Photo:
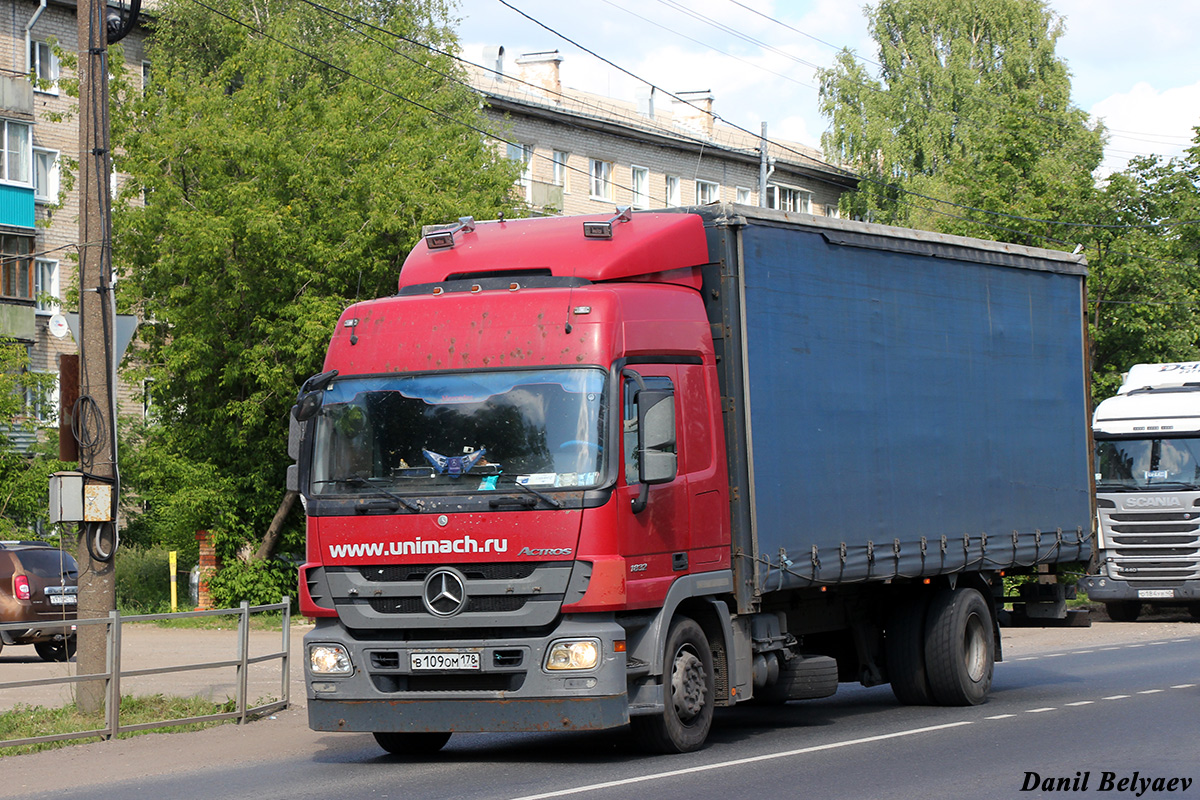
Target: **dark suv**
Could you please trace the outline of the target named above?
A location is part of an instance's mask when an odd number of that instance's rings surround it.
[[[72,554],[46,542],[36,541],[0,541],[0,624],[24,622],[25,628],[0,630],[0,646],[33,644],[39,656],[46,661],[67,661],[73,656],[76,646],[75,626],[71,624],[76,618],[78,566]]]

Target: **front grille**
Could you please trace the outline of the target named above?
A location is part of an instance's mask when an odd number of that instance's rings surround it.
[[[1118,512],[1100,508],[1100,520],[1107,544],[1110,574],[1114,578],[1138,582],[1162,582],[1177,583],[1182,581],[1200,579],[1200,512],[1126,511]]]
[[[463,613],[502,613],[520,610],[525,604],[527,598],[511,596],[469,598]],[[425,612],[423,600],[419,598],[396,598],[372,599],[368,601],[374,611],[384,614],[415,614]]]
[[[532,576],[542,564],[534,562],[519,562],[517,563],[471,564],[455,565],[469,580],[520,580]],[[383,566],[367,566],[357,568],[364,579],[373,582],[423,582],[430,572],[437,568],[437,565],[385,565]]]
[[[535,628],[550,625],[556,618],[567,594],[583,596],[588,575],[583,571],[572,581],[573,561],[560,562],[511,562],[443,565],[439,564],[398,565],[327,566],[321,576],[330,598],[345,626],[356,631],[380,629],[395,633],[422,629]],[[465,602],[461,610],[447,616],[436,616],[427,609],[424,598],[426,581],[433,572],[444,566],[460,576]]]

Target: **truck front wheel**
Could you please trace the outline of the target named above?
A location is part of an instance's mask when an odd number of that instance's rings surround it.
[[[1117,622],[1131,622],[1136,621],[1140,614],[1142,602],[1136,600],[1132,601],[1123,600],[1121,601],[1111,601],[1105,603],[1107,613],[1111,620]]]
[[[373,735],[380,747],[391,754],[400,756],[411,755],[425,755],[437,752],[447,743],[451,736],[451,732],[374,732]]]
[[[932,598],[926,619],[925,646],[926,675],[933,698],[939,705],[954,706],[978,705],[986,700],[992,682],[995,652],[991,611],[987,601],[978,590],[965,588],[942,590]]]
[[[686,617],[677,617],[672,624],[666,641],[663,680],[664,713],[660,715],[633,717],[631,726],[645,748],[662,753],[682,753],[696,750],[704,744],[711,727],[714,705],[714,678],[712,654],[706,635],[695,621]]]

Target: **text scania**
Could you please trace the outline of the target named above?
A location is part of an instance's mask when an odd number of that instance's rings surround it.
[[[1178,497],[1133,497],[1122,500],[1124,508],[1159,508],[1180,507],[1183,505]]]
[[[423,540],[419,538],[414,541],[374,542],[330,545],[329,551],[331,559],[412,555],[466,553],[504,553],[508,551],[508,540],[492,538],[481,541],[468,536],[451,540]]]

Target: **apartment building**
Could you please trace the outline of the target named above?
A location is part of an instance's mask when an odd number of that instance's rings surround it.
[[[485,48],[481,69],[469,68],[469,80],[485,99],[487,113],[506,142],[499,145],[505,155],[526,165],[518,186],[534,213],[567,215],[610,212],[614,207],[657,208],[725,201],[835,217],[840,196],[857,185],[852,175],[825,162],[819,151],[802,144],[777,140],[719,122],[713,114],[714,96],[708,91],[674,93],[673,98],[650,90],[632,103],[563,87],[559,69],[564,57],[556,51],[526,54],[508,62],[503,47]]]
[[[53,331],[50,321],[62,302],[64,291],[77,284],[77,250],[80,205],[77,191],[65,191],[68,165],[79,160],[78,119],[74,112],[75,100],[60,85],[70,72],[60,65],[59,53],[77,53],[76,3],[63,0],[0,0],[0,153],[0,336],[20,341],[29,349],[32,371],[58,374],[58,355],[77,352],[73,338],[59,329]],[[143,29],[137,28],[109,52],[110,58],[122,58],[132,85],[142,87],[148,75],[143,48]],[[54,419],[58,397],[29,398],[28,412],[41,423]],[[130,386],[122,386],[118,395],[123,409],[139,405]],[[115,174],[111,183],[116,190],[120,182]]]

